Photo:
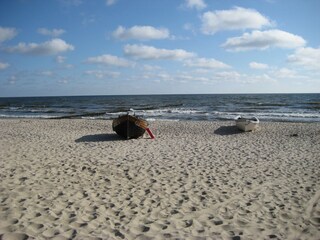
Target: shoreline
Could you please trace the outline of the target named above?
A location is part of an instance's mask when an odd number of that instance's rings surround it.
[[[83,117],[80,118],[76,117],[72,117],[67,116],[63,117],[47,117],[49,118],[41,117],[0,117],[0,121],[3,120],[56,120],[75,120],[94,121],[109,121],[113,122],[111,121],[119,116],[116,116],[110,119]],[[205,120],[193,119],[164,119],[148,118],[144,118],[144,116],[137,115],[145,119],[152,124],[154,122],[211,122],[230,123],[231,125],[236,121],[233,119],[214,119],[210,120],[206,119]],[[316,124],[320,122],[315,120],[313,121],[299,121],[295,120],[295,121],[280,120],[262,119],[258,119],[260,120],[260,124],[269,123],[294,123],[309,124],[307,123]]]
[[[320,155],[320,123],[274,122],[262,122],[258,131],[250,133],[243,133],[237,130],[233,121],[150,121],[150,127],[156,138],[152,140],[145,136],[141,139],[122,140],[112,131],[111,120],[57,119],[27,119],[0,119],[0,149],[0,179],[2,183],[0,190],[0,237],[15,239],[31,238],[44,239],[52,238],[61,239],[172,239],[176,238],[201,239],[318,239],[320,224],[320,179],[319,175]]]

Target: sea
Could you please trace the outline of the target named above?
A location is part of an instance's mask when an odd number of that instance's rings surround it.
[[[83,119],[113,119],[123,114],[130,113],[144,118],[150,121],[160,121],[164,120],[175,121],[191,120],[204,121],[232,120],[238,116],[247,117],[258,117],[261,121],[294,122],[320,122],[320,93],[318,94],[208,94],[176,95],[136,95],[102,96],[70,96],[48,97],[26,97],[0,98],[0,118],[26,118],[49,119],[70,119],[74,118]]]

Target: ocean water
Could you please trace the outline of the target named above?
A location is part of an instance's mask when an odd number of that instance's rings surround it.
[[[244,117],[250,117],[255,116],[264,121],[316,122],[320,122],[320,94],[214,94],[206,95],[201,94],[197,95],[141,95],[119,96],[81,96],[59,97],[32,97],[10,98],[0,98],[0,118],[75,118],[98,119],[112,119],[131,110],[137,115],[149,120],[207,120],[211,121],[220,120],[231,120],[240,115]]]

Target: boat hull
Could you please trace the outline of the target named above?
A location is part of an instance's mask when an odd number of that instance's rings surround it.
[[[242,131],[246,132],[253,131],[257,130],[259,124],[259,120],[256,118],[250,118],[250,119],[238,117],[235,121],[236,121],[236,126]]]
[[[123,115],[113,120],[112,126],[114,131],[120,136],[127,139],[138,138],[142,136],[145,132],[148,124],[146,120],[134,116],[128,115]]]

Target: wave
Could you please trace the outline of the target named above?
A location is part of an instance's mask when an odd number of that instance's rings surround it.
[[[305,104],[307,105],[306,108],[308,109],[315,110],[319,110],[320,108],[320,102],[309,102]]]
[[[246,117],[257,117],[262,120],[269,121],[273,121],[294,122],[316,122],[320,121],[320,113],[309,113],[287,112],[256,112],[252,113],[244,112],[215,112],[214,115],[216,115],[218,119],[225,120],[232,120],[236,117],[240,115]]]
[[[316,105],[320,105],[320,102],[307,102],[304,104]]]
[[[25,118],[29,119],[27,118],[36,119],[54,119],[59,117],[60,116],[44,115],[12,115],[0,114],[0,118],[8,118],[6,119],[15,118]]]
[[[75,114],[62,116],[54,117],[54,119],[68,119],[79,118],[92,117],[96,117],[107,114],[104,112],[89,112],[91,113],[87,113]]]
[[[161,121],[164,120],[176,121],[183,120],[232,120],[239,115],[246,117],[256,116],[262,120],[267,121],[309,121],[311,122],[320,121],[320,94],[290,95],[283,94],[273,95],[235,95],[197,95],[143,96],[118,96],[70,97],[26,98],[0,99],[0,118],[42,118],[65,119],[73,118],[92,119],[113,119],[130,111],[146,119]]]
[[[262,120],[269,121],[300,122],[316,122],[320,121],[320,113],[292,113],[284,112],[280,113],[260,112],[240,112],[242,111],[234,112],[221,112],[217,111],[213,112],[208,112],[189,110],[183,110],[181,111],[177,110],[173,111],[165,110],[155,110],[151,111],[149,110],[145,111],[136,111],[135,114],[144,118],[148,120],[155,120],[159,121],[164,120],[176,121],[183,120],[232,120],[236,117],[240,115],[246,117],[251,117],[255,116]],[[105,112],[93,112],[91,113],[86,113],[66,115],[50,114],[0,114],[0,118],[27,118],[50,119],[80,119],[78,118],[87,119],[104,119],[108,120],[113,119],[121,115],[126,114],[126,112],[107,113]]]

